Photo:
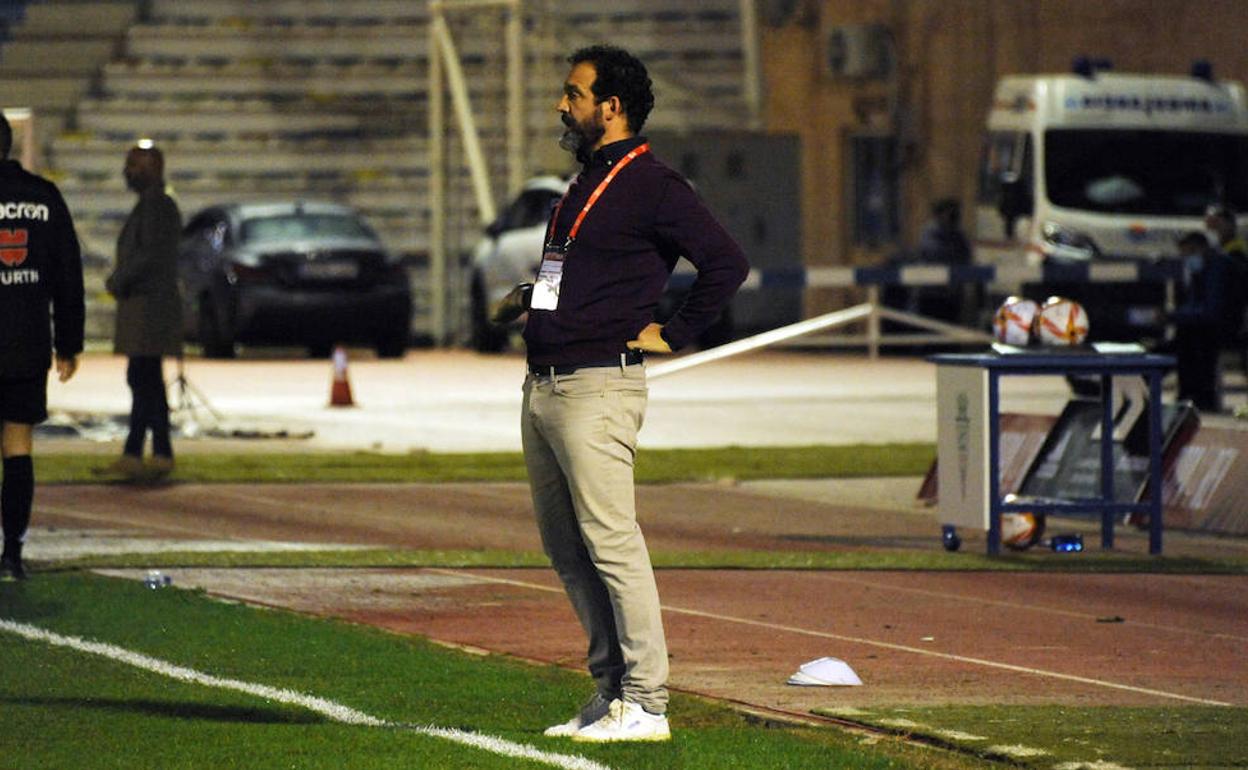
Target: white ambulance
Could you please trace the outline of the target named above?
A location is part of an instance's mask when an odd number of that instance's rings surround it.
[[[980,178],[976,225],[978,261],[991,264],[1014,263],[1024,258],[1032,265],[1048,259],[1082,260],[1173,255],[1175,238],[1183,232],[1200,228],[1207,205],[1223,202],[1241,213],[1248,212],[1248,111],[1242,84],[1197,77],[1117,74],[1092,70],[1085,74],[1005,77],[998,83],[988,121],[988,132]]]
[[[1248,109],[1242,84],[1215,80],[1207,64],[1196,63],[1191,76],[1117,74],[1081,60],[1070,75],[1007,76],[998,82],[989,116],[977,199],[975,257],[980,264],[1006,265],[1148,259],[1176,255],[1176,239],[1184,232],[1203,229],[1203,214],[1214,203],[1228,205],[1242,215],[1248,211]],[[1140,306],[1131,310],[1138,322],[1155,321],[1159,310]]]

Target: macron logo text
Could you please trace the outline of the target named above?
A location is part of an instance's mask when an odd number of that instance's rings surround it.
[[[17,219],[49,221],[49,210],[47,205],[25,201],[17,202],[0,202],[0,219]]]

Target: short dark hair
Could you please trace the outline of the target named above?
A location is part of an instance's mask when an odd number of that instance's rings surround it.
[[[154,164],[155,171],[163,177],[165,164],[163,152],[156,146],[150,143],[141,143],[135,145],[129,150],[129,154],[134,154],[149,157]]]
[[[6,117],[4,116],[3,111],[0,111],[0,160],[7,159],[12,147],[12,129]]]
[[[613,96],[618,96],[630,130],[639,134],[654,105],[652,82],[643,63],[624,49],[608,45],[594,45],[579,49],[568,58],[568,62],[573,65],[588,62],[594,66],[597,75],[591,89],[597,102],[601,102]]]
[[[1177,244],[1180,248],[1191,248],[1203,250],[1209,247],[1209,241],[1203,232],[1199,231],[1188,231],[1178,239]]]

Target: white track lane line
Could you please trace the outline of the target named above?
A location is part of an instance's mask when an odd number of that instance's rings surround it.
[[[611,770],[606,766],[583,757],[548,752],[493,736],[430,725],[413,725],[390,722],[326,699],[293,691],[255,683],[217,677],[151,657],[118,646],[55,633],[38,627],[6,619],[0,619],[0,629],[30,640],[100,656],[180,681],[216,688],[241,692],[269,700],[305,708],[340,723],[373,727],[398,728],[446,740],[506,757],[528,760],[568,770]]]
[[[811,576],[819,579],[905,593],[927,596],[935,598],[1002,607],[1083,619],[1097,619],[1100,615],[1029,604],[971,596],[945,591],[938,591],[895,585],[863,579],[846,577],[827,573],[817,573]],[[1220,632],[1210,632],[1197,629],[1158,624],[1139,621],[1124,620],[1122,624],[1172,633],[1192,635],[1214,639],[1225,639],[1235,641],[1248,641],[1248,637]]]
[[[153,530],[161,532],[174,533],[198,539],[235,540],[243,541],[251,538],[229,536],[210,533],[199,527],[190,527],[181,525],[157,522],[131,522],[119,524],[117,517],[111,514],[87,512],[54,506],[36,505],[35,513],[50,513],[78,520],[110,524],[114,532],[120,527],[127,532],[133,532],[137,530]]]
[[[1215,706],[1232,707],[1236,704],[1113,682],[984,659],[958,655],[859,637],[836,634],[798,627],[672,606],[664,604],[661,609],[668,612],[814,637],[830,639],[997,669],[1170,699]],[[483,575],[465,570],[429,569],[433,571],[454,574],[465,572],[488,581],[547,592],[563,594],[563,589],[528,582]]]

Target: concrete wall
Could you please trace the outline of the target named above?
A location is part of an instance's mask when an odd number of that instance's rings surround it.
[[[1068,71],[1073,57],[1083,54],[1111,59],[1116,71],[1187,73],[1194,58],[1210,60],[1216,77],[1248,81],[1248,0],[856,0],[804,0],[782,23],[762,29],[767,130],[799,133],[802,139],[803,246],[806,265],[881,263],[895,250],[913,245],[933,200],[951,196],[963,200],[963,223],[969,230],[982,128],[995,80],[1005,74]],[[901,141],[901,236],[896,244],[872,248],[853,246],[847,200],[849,168],[846,146],[849,134],[865,131],[896,132]],[[894,38],[897,62],[892,78],[870,79],[837,78],[822,74],[821,28],[868,23],[884,24]],[[808,316],[853,299],[844,292],[827,291],[807,295]]]

